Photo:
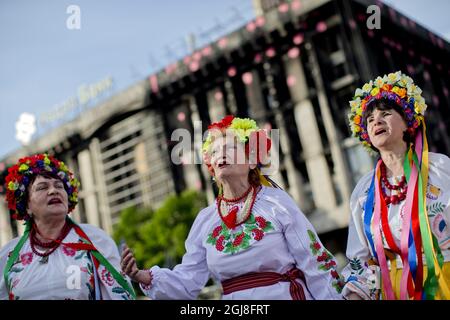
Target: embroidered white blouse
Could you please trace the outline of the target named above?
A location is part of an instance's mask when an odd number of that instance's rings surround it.
[[[347,249],[347,256],[349,263],[342,272],[347,281],[342,294],[347,297],[353,292],[365,299],[373,299],[375,290],[380,288],[379,268],[375,266],[368,266],[367,262],[372,257],[364,230],[364,207],[371,182],[373,170],[360,179],[352,194],[350,203],[351,211]],[[446,155],[429,152],[429,177],[426,196],[426,204],[431,230],[437,239],[445,261],[450,261],[450,230],[448,226],[450,222],[450,160]],[[405,204],[405,200],[396,205],[390,205],[388,211],[388,219],[392,234],[397,246],[400,246],[402,216]],[[397,265],[400,269],[402,265],[401,259],[397,256]],[[383,247],[390,248],[385,241]]]
[[[27,239],[20,251],[18,260],[12,267],[8,275],[10,288],[6,287],[3,274],[9,255],[13,250],[20,238],[14,238],[0,250],[0,268],[1,272],[0,285],[0,300],[10,299],[31,300],[93,300],[99,292],[95,290],[95,283],[100,284],[101,298],[105,300],[118,299],[130,299],[129,295],[116,281],[105,267],[101,265],[96,273],[89,253],[83,250],[77,251],[62,244],[48,256],[48,263],[40,263],[41,257],[36,255],[32,251],[29,239]],[[91,240],[94,245],[116,270],[120,270],[120,258],[116,243],[102,230],[89,224],[80,224],[81,228]],[[78,243],[80,238],[73,228],[62,242],[65,243]],[[99,280],[95,282],[95,276]]]
[[[250,218],[244,223],[230,230],[223,223],[214,204],[202,210],[195,220],[186,241],[186,252],[181,263],[172,270],[155,266],[150,269],[154,279],[149,287],[141,286],[146,295],[153,299],[195,299],[210,277],[222,281],[252,272],[271,272],[284,273],[296,266],[305,274],[306,283],[298,279],[304,290],[306,299],[341,299],[342,280],[336,270],[336,263],[333,257],[322,245],[313,227],[288,194],[282,190],[263,186],[257,195]],[[224,295],[222,299],[271,299],[290,300],[289,282],[279,282],[274,285],[243,290]]]

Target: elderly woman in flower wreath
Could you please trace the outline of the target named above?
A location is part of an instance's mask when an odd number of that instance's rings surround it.
[[[428,152],[424,114],[427,107],[421,93],[421,89],[415,85],[412,79],[400,72],[396,72],[370,82],[356,91],[354,100],[350,102],[351,110],[349,117],[352,132],[370,152],[378,156],[375,169],[360,179],[351,196],[351,219],[349,230],[347,253],[350,262],[343,272],[347,280],[343,292],[344,297],[348,299],[450,299],[450,229],[448,225],[450,221],[450,159],[445,155]]]
[[[171,270],[155,266],[148,270],[139,270],[130,250],[126,249],[122,257],[123,271],[140,284],[145,294],[154,299],[195,299],[210,277],[222,283],[223,291],[223,299],[342,299],[340,294],[342,282],[336,270],[336,263],[332,256],[322,245],[313,227],[288,194],[276,186],[270,178],[261,174],[260,166],[268,161],[263,158],[268,155],[271,144],[264,131],[259,129],[255,121],[227,116],[219,122],[209,126],[208,135],[203,147],[205,162],[219,189],[219,194],[215,203],[201,211],[194,222],[186,242],[186,252],[181,263]]]
[[[85,300],[134,299],[134,292],[127,280],[116,270],[120,262],[120,258],[116,245],[106,233],[96,227],[87,224],[77,225],[67,216],[77,205],[78,182],[64,163],[46,154],[40,154],[21,159],[18,163],[10,168],[6,178],[7,200],[12,219],[25,221],[25,233],[19,238],[13,239],[0,250],[0,269],[2,273],[0,280],[0,299],[21,300],[29,299],[38,300],[70,299]]]

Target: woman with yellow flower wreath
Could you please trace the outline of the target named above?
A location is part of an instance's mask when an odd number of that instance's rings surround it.
[[[223,290],[223,299],[281,299],[285,300],[322,299],[342,299],[340,294],[343,283],[336,269],[336,263],[333,257],[322,245],[313,227],[305,217],[291,197],[266,176],[261,173],[261,164],[267,164],[267,158],[271,143],[264,131],[259,129],[254,120],[237,118],[228,115],[220,121],[209,126],[208,135],[203,146],[204,160],[220,191],[215,203],[201,211],[194,222],[186,242],[186,252],[181,263],[172,270],[155,266],[148,270],[138,270],[132,253],[126,248],[122,257],[122,270],[140,284],[145,294],[154,299],[195,299],[210,277],[221,283]]]
[[[351,213],[347,250],[347,256],[350,262],[343,272],[346,278],[343,294],[346,299],[429,300],[434,299],[450,299],[450,216],[450,159],[445,155],[428,152],[424,114],[427,107],[420,88],[415,85],[412,79],[399,71],[376,79],[356,90],[354,98],[350,103],[351,111],[349,115],[350,125],[353,133],[370,153],[378,156],[375,169],[360,179],[352,194],[350,203]]]
[[[6,197],[12,220],[25,220],[25,230],[23,235],[10,241],[0,251],[0,269],[2,273],[0,280],[0,300],[124,300],[133,299],[135,295],[130,283],[118,270],[120,259],[117,247],[112,239],[103,231],[96,227],[86,224],[78,225],[69,218],[69,213],[76,207],[78,200],[78,181],[64,163],[47,154],[39,154],[20,159],[17,164],[9,168],[6,180]]]

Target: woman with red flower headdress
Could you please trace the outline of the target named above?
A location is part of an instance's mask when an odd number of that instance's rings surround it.
[[[122,270],[134,280],[140,283],[144,293],[153,299],[195,299],[210,277],[222,283],[223,299],[342,299],[340,294],[342,281],[336,270],[336,263],[332,256],[321,244],[313,227],[305,217],[291,197],[266,176],[262,174],[263,165],[268,165],[268,153],[271,147],[271,143],[264,131],[259,129],[254,120],[237,118],[227,116],[219,122],[209,126],[208,135],[203,145],[204,160],[219,189],[219,194],[215,203],[201,211],[194,222],[186,242],[186,252],[181,263],[172,270],[155,266],[148,270],[138,270],[132,252],[127,248],[122,255]]]
[[[371,153],[379,156],[375,169],[360,179],[353,192],[350,203],[352,213],[349,228],[347,255],[351,263],[342,271],[346,277],[346,284],[342,293],[346,299],[412,299],[417,300],[450,299],[450,229],[447,225],[450,221],[450,160],[446,155],[428,152],[424,115],[427,107],[421,93],[421,89],[414,84],[412,79],[399,71],[369,82],[355,92],[354,100],[350,102],[351,110],[349,117],[352,132]]]
[[[0,299],[21,300],[43,300],[66,299],[86,300],[133,299],[135,294],[128,281],[116,269],[119,265],[120,257],[115,243],[103,230],[87,224],[77,225],[67,216],[75,207],[78,201],[78,181],[64,163],[46,154],[40,154],[21,159],[18,163],[10,168],[6,177],[7,201],[12,218],[16,220],[25,220],[25,231],[22,237],[13,239],[0,250],[0,269],[2,273],[0,280]]]

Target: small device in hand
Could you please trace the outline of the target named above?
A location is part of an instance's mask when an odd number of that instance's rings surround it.
[[[124,249],[125,251],[126,243],[124,239],[121,239],[119,243],[118,249],[119,249],[120,256],[122,256]]]

